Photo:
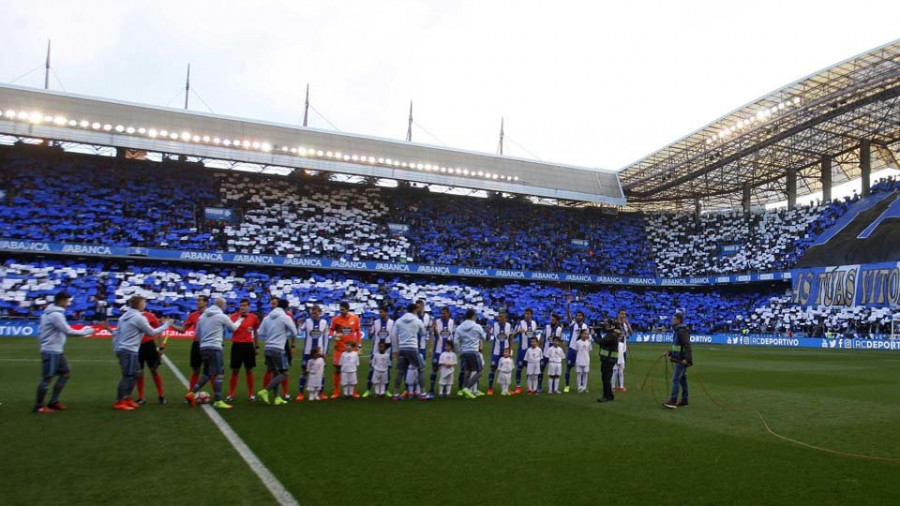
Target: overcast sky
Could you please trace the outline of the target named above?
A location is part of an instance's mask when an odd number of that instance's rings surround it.
[[[180,108],[186,63],[192,64],[192,86],[215,113],[295,124],[301,120],[305,84],[310,83],[312,105],[341,131],[404,139],[410,98],[415,101],[415,141],[495,153],[501,116],[506,118],[507,154],[591,167],[618,169],[758,97],[817,70],[900,37],[900,1],[837,1],[647,2],[489,1],[166,1],[60,1],[2,0],[0,82],[43,87],[42,69],[20,77],[43,64],[47,38],[53,40],[53,90]],[[310,127],[333,129],[324,118],[312,113]],[[192,109],[208,110],[196,97],[191,97]]]

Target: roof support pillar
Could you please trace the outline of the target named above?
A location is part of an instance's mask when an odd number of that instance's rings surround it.
[[[749,216],[751,209],[751,187],[749,182],[745,182],[742,186],[742,205],[743,211],[745,216]]]
[[[787,169],[786,179],[787,199],[788,209],[793,209],[796,207],[797,199],[797,170],[794,166]]]
[[[700,219],[702,210],[701,201],[699,197],[695,197],[694,202],[694,211],[695,217],[698,221]]]
[[[827,204],[832,201],[833,173],[833,161],[831,155],[823,155],[821,159],[821,179],[820,177],[822,188],[822,203]]]
[[[870,195],[871,173],[871,141],[867,139],[862,139],[860,146],[860,153],[859,157],[860,161],[861,177],[862,184],[861,191],[861,196],[866,197]]]

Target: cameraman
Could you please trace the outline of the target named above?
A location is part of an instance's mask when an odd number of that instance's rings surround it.
[[[688,389],[687,368],[693,365],[692,349],[689,330],[684,324],[684,313],[677,310],[673,318],[673,324],[674,332],[672,350],[666,353],[668,357],[674,364],[674,368],[672,384],[672,391],[669,400],[662,404],[664,408],[673,409],[688,406]],[[680,387],[681,391],[681,402],[677,402]]]
[[[619,340],[622,335],[622,332],[617,321],[609,319],[601,323],[600,332],[596,333],[594,339],[600,349],[601,372],[603,388],[603,395],[597,401],[603,403],[613,401],[614,398],[611,381],[614,367],[618,360],[618,350]]]

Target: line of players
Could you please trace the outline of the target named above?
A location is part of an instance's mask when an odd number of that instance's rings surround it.
[[[122,371],[114,409],[132,411],[145,403],[143,369],[149,368],[157,390],[159,403],[167,403],[159,369],[167,341],[161,337],[168,327],[180,332],[195,331],[190,353],[191,375],[186,399],[191,405],[196,402],[195,394],[208,382],[213,383],[216,407],[228,408],[235,395],[240,369],[245,369],[248,392],[252,401],[260,394],[268,402],[270,391],[279,405],[289,400],[287,375],[299,335],[304,338],[298,400],[304,400],[308,382],[314,382],[318,388],[311,388],[317,398],[324,401],[324,359],[331,344],[334,388],[331,399],[344,395],[359,397],[354,384],[347,390],[345,381],[352,371],[354,379],[357,364],[343,364],[344,352],[361,346],[362,336],[360,319],[350,312],[348,302],[340,303],[340,314],[328,321],[316,304],[310,308],[310,316],[296,325],[285,300],[273,297],[270,313],[261,321],[250,310],[250,300],[241,299],[238,312],[226,316],[224,299],[218,298],[211,308],[207,296],[198,296],[196,311],[190,313],[182,326],[174,325],[169,319],[159,320],[145,309],[146,299],[133,296],[118,323],[113,342]],[[507,359],[515,352],[516,386],[514,394],[522,392],[521,375],[527,367],[529,346],[541,349],[540,368],[536,381],[528,389],[529,393],[541,392],[554,341],[563,342],[565,328],[569,329],[566,357],[565,392],[569,391],[571,370],[579,367],[578,340],[592,332],[580,310],[573,319],[567,304],[567,323],[563,324],[557,315],[551,315],[549,323],[541,331],[531,309],[526,309],[523,319],[515,326],[508,322],[506,312],[501,312],[494,323],[488,327],[487,340],[491,347],[491,367],[487,394],[492,396],[496,375],[512,375]],[[65,409],[57,400],[69,376],[68,364],[62,353],[66,335],[89,335],[90,330],[75,331],[66,325],[63,313],[71,297],[62,291],[42,318],[41,343],[43,370],[35,411],[47,412]],[[433,397],[438,377],[447,364],[441,365],[441,356],[453,340],[456,326],[448,308],[442,308],[439,318],[433,320],[425,311],[425,300],[417,300],[414,313],[426,331],[419,335],[418,351],[423,364],[427,363],[429,344],[431,349],[431,393]],[[373,366],[370,370],[364,398],[372,394],[373,378],[379,368],[388,375],[385,384],[389,383],[391,365],[375,367],[377,351],[390,354],[394,322],[384,306],[371,326]],[[622,334],[614,378],[616,389],[624,390],[624,363],[626,340],[632,329],[623,310],[618,315]],[[267,371],[264,377],[265,388],[255,394],[254,371],[261,337],[264,341]],[[221,393],[224,376],[224,339],[226,331],[232,333],[229,394],[223,399]],[[407,380],[407,393],[424,393],[424,381]],[[43,400],[54,376],[59,377],[50,404],[45,407]],[[462,394],[465,380],[463,369],[458,377],[458,391]],[[131,400],[131,391],[137,387],[138,401]],[[587,388],[582,383],[579,374],[579,391]],[[479,343],[479,372],[482,351]],[[274,396],[280,386],[282,395]]]
[[[267,371],[263,381],[267,388],[255,393],[253,372],[259,347],[260,321],[249,309],[249,300],[243,299],[239,311],[230,316],[234,324],[230,364],[231,372],[229,391],[224,404],[234,400],[240,369],[246,369],[247,390],[251,401],[261,395],[268,403],[270,391],[275,403],[282,404],[290,399],[287,371],[291,365],[299,334],[304,340],[297,400],[303,401],[310,391],[319,400],[329,399],[324,392],[324,359],[332,344],[333,388],[332,399],[345,395],[356,398],[373,395],[373,377],[385,372],[384,384],[389,384],[392,365],[388,358],[387,371],[383,360],[376,357],[379,351],[390,358],[392,345],[391,337],[395,321],[391,318],[387,307],[383,307],[369,329],[372,338],[371,363],[365,393],[357,394],[355,382],[349,390],[342,381],[352,372],[354,379],[358,364],[342,364],[345,352],[360,347],[362,336],[359,318],[351,313],[347,303],[341,303],[341,312],[330,321],[323,317],[319,305],[310,306],[310,317],[298,321],[299,325],[284,324],[283,352],[287,363],[269,363],[268,356],[281,346],[271,344],[272,336],[264,336],[266,343]],[[491,348],[491,365],[488,381],[487,395],[493,395],[495,379],[509,372],[502,359],[506,356],[515,355],[515,389],[509,393],[522,394],[522,372],[528,369],[527,351],[535,339],[540,353],[540,369],[535,384],[527,389],[528,393],[540,393],[543,388],[543,380],[549,364],[554,341],[567,342],[564,392],[570,392],[571,371],[587,365],[584,359],[579,359],[579,337],[593,335],[583,312],[577,311],[573,318],[567,305],[567,323],[562,323],[557,315],[551,315],[549,323],[540,329],[531,309],[524,310],[523,319],[514,325],[508,321],[506,312],[499,313],[497,321],[488,327],[487,339]],[[452,342],[456,326],[447,307],[441,309],[439,318],[434,319],[425,310],[425,301],[420,299],[416,303],[415,313],[427,331],[419,340],[419,353],[423,362],[428,363],[429,348],[431,359],[430,394],[434,396],[442,370],[441,357],[448,342]],[[182,332],[193,329],[197,335],[191,349],[191,392],[196,392],[202,365],[201,340],[197,325],[208,306],[208,299],[202,296],[197,299],[197,310],[189,315],[182,327],[172,327]],[[624,390],[624,373],[627,336],[632,332],[626,313],[621,309],[618,319],[623,332],[613,377],[613,389]],[[409,371],[396,371],[407,376],[407,390],[401,397],[424,393],[425,384],[418,384],[415,367],[410,366]],[[285,301],[272,297],[272,311],[281,310],[285,316],[285,322],[294,322]],[[158,376],[150,343],[141,355],[145,356],[155,380]],[[586,391],[586,370],[584,377],[578,376],[578,391]],[[462,394],[464,383],[464,370],[458,376],[458,393]],[[308,388],[309,381],[319,383],[319,388]],[[143,392],[139,390],[139,403],[143,402]],[[375,395],[392,395],[383,390]],[[275,395],[279,386],[282,395]],[[195,402],[189,393],[188,402]]]

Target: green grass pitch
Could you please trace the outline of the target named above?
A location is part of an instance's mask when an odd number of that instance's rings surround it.
[[[594,401],[600,389],[599,364],[594,363],[589,394],[495,397],[396,403],[375,399],[270,406],[248,403],[242,378],[235,409],[221,414],[302,505],[376,504],[900,504],[900,464],[848,459],[793,445],[769,436],[751,411],[727,412],[704,395],[698,377],[718,402],[761,411],[775,431],[805,442],[845,452],[900,458],[900,355],[879,352],[698,347],[695,352],[697,366],[691,370],[691,407],[672,412],[658,406],[668,388],[661,362],[642,391],[638,389],[650,366],[665,348],[654,345],[632,345],[627,370],[628,391],[606,406]],[[30,413],[40,368],[37,342],[6,338],[0,342],[0,468],[0,504],[273,504],[274,499],[201,410],[182,405],[183,389],[170,371],[162,367],[171,405],[150,404],[132,413],[111,410],[118,371],[109,340],[70,339],[67,350],[74,374],[62,398],[71,410],[46,416]],[[187,373],[188,342],[170,342],[168,355]],[[155,399],[155,387],[148,381],[147,398]],[[296,394],[296,373],[291,378],[291,393]],[[365,359],[359,378],[364,382],[367,364]]]

